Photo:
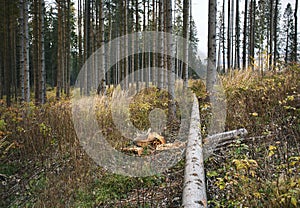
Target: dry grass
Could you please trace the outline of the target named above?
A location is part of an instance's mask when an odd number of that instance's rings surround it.
[[[180,180],[183,164],[170,172],[176,173],[172,179],[168,178],[172,174],[168,172],[161,175],[144,179],[139,182],[135,179],[112,175],[97,166],[86,154],[80,146],[72,123],[70,102],[68,99],[58,102],[53,99],[51,103],[37,107],[32,104],[21,106],[16,105],[8,110],[0,100],[0,151],[1,160],[0,173],[8,177],[5,181],[6,185],[1,184],[1,206],[22,207],[28,206],[65,207],[65,205],[81,207],[92,207],[96,203],[102,206],[110,201],[117,200],[120,205],[125,201],[135,200],[125,193],[142,193],[146,195],[152,191],[161,191],[152,200],[158,200],[169,193],[167,205],[171,206],[173,200],[172,196],[181,197]],[[223,151],[219,152],[206,163],[208,172],[209,194],[212,203],[218,207],[238,206],[242,205],[249,206],[256,201],[255,206],[265,207],[269,204],[277,208],[284,205],[293,206],[293,199],[300,196],[288,190],[299,190],[299,179],[300,165],[297,161],[299,154],[300,131],[299,122],[300,114],[298,102],[300,91],[299,81],[300,73],[296,71],[273,75],[267,75],[263,78],[248,71],[240,71],[221,78],[226,92],[227,100],[227,112],[226,129],[230,130],[245,127],[252,137],[266,136],[264,140],[255,140],[247,144],[237,143]],[[153,88],[138,94],[130,100],[129,109],[123,111],[133,124],[142,131],[148,129],[150,125],[148,117],[152,109],[159,108],[167,113],[167,94]],[[129,142],[119,131],[112,118],[111,101],[112,96],[118,100],[125,98],[129,92],[118,94],[109,90],[109,96],[96,98],[96,113],[98,120],[98,124],[104,134],[114,147],[119,148]],[[209,110],[203,81],[190,81],[191,88],[199,99],[203,132],[204,134],[209,115]],[[237,164],[242,164],[247,160],[256,160],[258,167],[237,168]],[[274,155],[270,154],[270,146],[275,146]],[[243,172],[252,168],[254,172]],[[178,181],[176,186],[169,185]],[[106,190],[117,193],[111,193]]]

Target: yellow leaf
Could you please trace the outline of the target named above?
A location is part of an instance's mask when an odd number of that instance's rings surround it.
[[[254,112],[253,111],[252,116],[257,117],[258,115],[258,113]]]
[[[297,206],[297,199],[294,197],[292,197],[291,200],[291,204],[293,204],[296,208]]]
[[[255,198],[261,198],[261,194],[258,192],[254,192],[254,194],[253,194]]]
[[[287,100],[292,101],[294,100],[294,96],[293,95],[291,96],[287,96]]]
[[[278,149],[277,148],[276,146],[270,145],[269,148],[269,152],[268,156],[270,157],[274,155],[275,154],[274,150]]]
[[[274,155],[274,151],[269,151],[268,157],[270,157]]]

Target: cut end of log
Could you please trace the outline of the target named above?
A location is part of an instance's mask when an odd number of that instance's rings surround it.
[[[140,136],[134,139],[134,143],[135,142],[137,146],[143,147],[152,146],[153,146],[155,149],[157,145],[166,144],[166,141],[164,137],[155,132],[150,132],[152,133],[148,133],[148,135]]]

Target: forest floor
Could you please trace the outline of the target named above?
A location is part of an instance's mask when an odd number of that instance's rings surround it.
[[[48,103],[42,106],[36,106],[31,103],[27,105],[14,105],[8,109],[0,99],[0,207],[180,207],[183,184],[184,166],[184,160],[179,161],[177,165],[159,174],[146,177],[129,177],[111,173],[105,169],[98,166],[86,153],[82,148],[76,136],[71,117],[70,99],[54,100],[54,93],[48,92]],[[298,66],[276,74],[257,75],[249,71],[233,72],[221,78],[226,93],[227,107],[226,130],[246,128],[249,133],[246,138],[238,138],[233,142],[216,150],[205,162],[208,200],[210,207],[299,207],[300,194],[300,73]],[[152,89],[137,96],[134,104],[130,106],[132,121],[137,128],[147,130],[149,126],[148,114],[151,109],[160,108],[167,110],[167,96],[156,89]],[[105,134],[116,149],[129,142],[115,129],[107,103],[100,103],[97,114]],[[206,130],[211,110],[207,99],[203,82],[198,80],[190,80],[190,88],[198,97],[201,116],[201,128],[204,139],[207,134]],[[164,137],[168,137],[168,133],[164,133]]]

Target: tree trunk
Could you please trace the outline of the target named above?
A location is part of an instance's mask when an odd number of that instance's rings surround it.
[[[231,26],[230,24],[231,31],[230,29],[231,33],[230,35],[231,41],[231,56],[230,54],[231,59],[230,63],[231,65],[230,69],[233,69],[234,67],[234,61],[235,53],[234,55],[235,50],[234,43],[234,6],[235,0],[231,0],[231,8],[230,6],[231,10],[230,12]]]
[[[226,64],[225,66],[226,61],[225,58],[226,60],[225,55],[225,0],[223,0],[222,13],[223,14],[222,21],[222,49],[223,59],[222,57],[223,63],[222,62],[223,68],[223,72],[225,75],[226,70],[225,72]]]
[[[273,53],[273,36],[274,38],[273,30],[274,22],[273,24],[274,20],[274,0],[269,0],[271,1],[270,4],[270,13],[269,20],[270,18],[269,33],[269,42],[268,46],[269,50],[268,54],[269,56],[269,70],[272,70],[273,68],[273,62],[272,64],[273,58],[272,59]]]
[[[70,27],[71,11],[71,4],[70,0],[67,0],[67,4],[65,16],[67,17],[66,20],[66,26],[65,35],[66,37],[65,42],[66,40],[65,47],[65,73],[65,80],[66,96],[69,97],[70,97],[70,63],[71,59],[70,48],[71,44],[70,42],[70,38],[67,38],[71,36],[70,32],[71,28]]]
[[[294,54],[293,60],[295,63],[299,60],[297,58],[298,42],[297,38],[298,34],[298,20],[297,16],[298,8],[298,0],[295,0],[295,4],[294,19],[294,26],[295,24],[294,29],[295,29],[294,42],[295,46],[294,44],[294,50],[293,54]]]
[[[231,66],[231,20],[232,22],[231,17],[231,0],[228,0],[228,22],[227,39],[227,69],[230,70]]]
[[[149,83],[148,80],[148,71],[146,61],[146,55],[145,51],[146,45],[145,47],[146,43],[146,37],[143,37],[143,45],[142,62],[142,67],[141,71],[142,75],[142,82],[144,81],[147,88]],[[143,32],[146,32],[146,1],[143,1]]]
[[[231,131],[214,134],[209,136],[204,139],[203,140],[203,154],[204,160],[210,157],[215,150],[221,146],[232,143],[232,142],[238,138],[243,137],[248,134],[247,130],[243,128],[242,129],[234,130]]]
[[[123,79],[124,85],[124,90],[125,88],[127,90],[129,86],[128,81],[129,83],[129,79],[128,61],[128,38],[126,37],[124,39],[124,43],[123,54],[125,58],[124,59],[124,81]],[[128,1],[130,0],[124,0],[124,6],[123,4],[124,14],[124,23],[123,36],[125,36],[127,35],[128,31]]]
[[[105,27],[104,8],[104,0],[100,0],[102,1],[99,1],[99,15],[98,13],[99,19],[99,27],[98,31],[99,35],[99,39],[97,42],[101,41],[100,42],[99,47],[101,47],[100,56],[101,57],[96,56],[97,61],[100,57],[100,60],[95,62],[99,63],[100,63],[100,66],[97,67],[96,70],[100,70],[99,73],[97,85],[98,87],[99,83],[100,83],[106,86],[107,80],[105,77],[106,77],[105,58]]]
[[[243,37],[243,55],[242,60],[243,58],[242,63],[243,61],[242,65],[243,69],[246,69],[247,65],[247,38],[248,18],[247,19],[248,13],[248,0],[245,0],[245,5],[244,16],[244,20]]]
[[[17,25],[15,19],[16,19],[13,15],[11,21],[11,28],[12,28],[10,33],[11,39],[10,47],[11,51],[11,68],[12,74],[11,78],[12,94],[14,96],[15,100],[15,102],[17,102],[18,92],[17,87],[18,89],[18,80],[19,76],[17,79],[17,55],[16,53],[17,45],[16,41],[18,40],[16,32],[17,32]]]
[[[209,8],[208,27],[208,55],[207,72],[207,76],[206,85],[208,93],[213,93],[213,88],[216,81],[216,22],[217,8],[217,4],[216,0],[209,0]]]
[[[24,81],[24,70],[25,72],[24,63],[24,46],[25,48],[24,41],[24,0],[20,0],[19,3],[19,29],[18,27],[19,31],[19,61],[20,79],[21,97],[21,101],[22,103],[25,99],[25,93],[24,88],[25,90]]]
[[[83,1],[79,0],[78,5],[78,54],[78,70],[79,72],[83,64],[83,59],[82,42],[82,2]],[[83,92],[83,80],[79,80],[80,84],[80,93],[82,96]]]
[[[46,100],[46,80],[45,61],[44,41],[44,12],[45,4],[44,0],[39,0],[39,6],[38,4],[39,10],[38,14],[39,16],[39,21],[38,25],[39,31],[38,38],[38,45],[39,61],[38,59],[39,65],[39,70],[38,74],[39,80],[39,103],[44,104]]]
[[[85,0],[85,35],[84,33],[85,41],[85,61],[86,59],[87,61],[91,54],[91,38],[90,40],[91,32],[91,12],[90,10],[91,0]],[[91,66],[87,65],[85,83],[85,94],[88,95],[90,94],[91,84]]]
[[[235,68],[240,69],[240,27],[239,10],[239,0],[236,0],[236,28],[235,32],[236,36],[235,45],[235,55],[236,53],[235,60]]]
[[[189,48],[189,9],[190,11],[189,7],[190,3],[189,0],[184,0],[183,3],[183,36],[184,40],[183,47],[183,69],[182,67],[183,73],[184,87],[187,88],[188,86],[188,70],[189,64],[188,66]]]
[[[278,21],[278,17],[279,13],[278,15],[279,0],[277,0],[275,1],[274,16],[274,42],[273,59],[274,70],[276,69],[277,59],[277,55],[278,39],[278,34],[277,36],[278,32],[277,27]]]
[[[194,97],[193,108],[192,106],[191,122],[189,132],[188,140],[186,150],[186,160],[184,177],[183,194],[182,199],[183,197],[183,202],[182,206],[186,208],[190,208],[207,207],[207,203],[205,175],[204,165],[203,148],[201,133],[199,128],[200,124],[199,105],[196,97]]]
[[[158,86],[156,85],[157,75],[156,60],[157,54],[155,53],[151,53],[152,57],[152,63],[151,63],[153,68],[152,73],[152,85],[154,86]],[[152,13],[152,29],[153,31],[157,31],[156,13],[157,10],[156,5],[156,0],[152,0],[152,7],[153,5]],[[153,51],[155,51],[157,42],[157,38],[155,37],[153,37],[153,42],[152,47]]]
[[[62,36],[63,36],[62,32],[63,22],[63,13],[62,15],[63,9],[63,2],[61,1],[57,1],[58,15],[58,38],[57,43],[58,41],[57,52],[57,71],[56,75],[57,75],[56,81],[57,79],[56,88],[56,98],[59,99],[60,99],[61,94],[62,82],[62,77],[63,63],[62,58],[63,60],[63,52],[62,48],[63,44],[63,40]]]
[[[29,58],[29,35],[28,22],[29,16],[28,18],[29,2],[28,0],[24,0],[24,39],[23,37],[24,43],[24,54],[23,52],[24,58],[24,80],[24,96],[25,102],[30,102],[30,77]]]
[[[40,85],[39,80],[40,76],[40,72],[39,68],[40,64],[39,59],[39,32],[40,28],[39,27],[39,15],[38,17],[39,11],[39,2],[38,0],[34,0],[33,3],[33,13],[34,11],[33,18],[33,60],[34,78],[34,87],[35,103],[38,104],[39,104],[40,100],[39,98],[40,94]]]
[[[112,40],[112,20],[111,7],[109,4],[108,8],[109,12],[108,27],[108,40],[107,51],[108,49],[107,55],[108,53],[107,60],[107,66],[110,67],[112,54],[111,53],[111,45],[110,41]],[[110,68],[107,68],[107,73],[106,86],[107,84],[109,88],[110,86],[111,82],[112,84],[111,75],[112,75],[111,70]]]
[[[10,49],[11,39],[10,35],[11,27],[11,20],[10,11],[11,13],[10,5],[11,3],[6,0],[4,2],[5,14],[4,19],[4,29],[5,27],[4,34],[4,42],[5,40],[4,47],[4,85],[5,89],[6,101],[7,107],[10,107],[11,105],[11,58]]]
[[[168,80],[168,97],[169,95],[168,104],[168,119],[169,123],[171,123],[175,120],[176,116],[175,96],[175,74],[174,69],[172,65],[172,57],[169,55],[172,54],[173,46],[173,41],[171,36],[172,32],[172,0],[166,0],[167,11],[166,20],[166,32],[168,33],[167,38],[167,49],[169,56],[167,56],[167,60]]]
[[[285,42],[286,46],[285,51],[285,56],[284,61],[285,59],[285,64],[289,63],[288,62],[289,50],[289,43],[290,45],[289,40],[289,36],[290,30],[289,32],[290,26],[289,28],[290,19],[288,19],[287,21],[287,25],[286,36],[285,34],[286,38],[286,44]],[[288,18],[290,18],[289,16]]]
[[[135,20],[136,18],[135,27],[135,32],[136,36],[135,37],[135,49],[136,53],[139,51],[138,33],[139,31],[139,1],[137,0],[135,0]],[[140,79],[141,73],[139,69],[139,52],[138,54],[135,54],[134,64],[136,68],[136,90],[139,91],[139,90]]]
[[[254,70],[255,54],[254,55],[255,49],[255,18],[256,0],[251,0],[250,15],[250,44],[249,61],[250,65],[252,69],[253,70]]]
[[[164,68],[163,70],[164,62],[164,42],[163,28],[164,23],[163,19],[164,15],[163,0],[159,0],[159,14],[158,29],[160,33],[159,42],[159,48],[160,54],[158,54],[159,59],[158,64],[159,69],[158,74],[158,80],[157,78],[158,84],[158,88],[161,89],[163,88],[163,76]]]

